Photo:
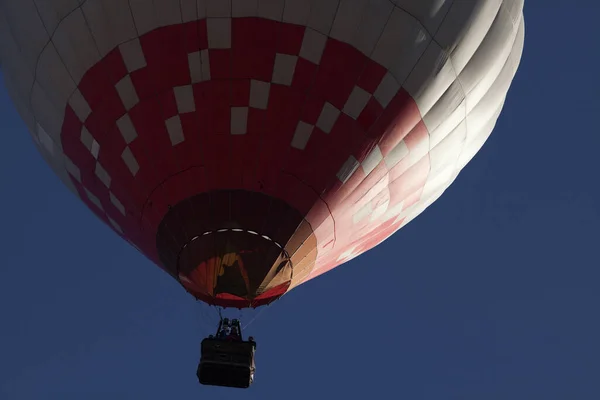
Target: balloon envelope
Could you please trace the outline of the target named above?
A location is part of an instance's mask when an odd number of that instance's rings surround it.
[[[61,179],[102,221],[181,283],[197,299],[223,306],[248,307],[269,303],[291,289],[355,257],[382,242],[435,201],[482,146],[495,125],[520,60],[524,41],[523,0],[465,1],[425,0],[255,0],[251,1],[193,0],[44,0],[0,0],[0,59],[7,87],[40,152]]]

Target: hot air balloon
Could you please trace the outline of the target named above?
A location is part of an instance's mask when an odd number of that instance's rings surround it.
[[[69,189],[115,232],[173,277],[195,298],[216,306],[241,308],[267,305],[297,286],[351,260],[388,238],[435,202],[482,146],[494,127],[519,64],[524,44],[523,0],[0,0],[0,61],[6,85],[41,154]]]

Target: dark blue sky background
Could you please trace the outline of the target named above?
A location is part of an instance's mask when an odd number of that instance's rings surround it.
[[[200,342],[218,320],[215,312],[194,302],[178,284],[114,235],[63,187],[37,153],[3,86],[0,90],[0,400],[77,399],[247,399],[375,399],[545,400],[600,399],[600,322],[598,318],[600,273],[600,127],[600,54],[599,3],[592,0],[526,0],[526,50],[504,110],[490,140],[438,202],[382,245],[332,272],[302,286],[262,312],[246,331],[259,340],[257,382],[248,392],[199,386],[195,377]]]

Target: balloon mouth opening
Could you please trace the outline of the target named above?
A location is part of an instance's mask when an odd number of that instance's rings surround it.
[[[156,236],[156,246],[162,265],[194,297],[207,303],[227,307],[247,308],[270,303],[309,277],[315,265],[318,253],[317,239],[312,227],[301,213],[284,200],[259,192],[234,189],[203,192],[183,200],[168,209],[161,221]]]
[[[179,280],[186,290],[198,299],[214,304],[238,307],[253,307],[274,301],[284,293],[290,286],[294,277],[292,261],[286,249],[279,243],[268,236],[255,231],[236,228],[223,228],[205,232],[190,239],[182,248],[178,257],[177,267]]]
[[[277,300],[285,294],[289,289],[292,282],[288,281],[254,297],[242,297],[229,293],[219,293],[215,295],[211,295],[202,291],[197,283],[193,279],[193,277],[180,274],[178,277],[181,284],[188,293],[192,295],[195,299],[206,303],[210,305],[226,308],[255,308],[269,304]]]

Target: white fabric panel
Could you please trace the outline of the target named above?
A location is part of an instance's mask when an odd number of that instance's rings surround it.
[[[16,109],[25,123],[30,134],[35,138],[37,124],[29,99],[28,92],[24,92],[13,80],[4,81],[9,95],[13,100]],[[3,74],[7,74],[7,70],[4,70]],[[19,76],[16,74],[10,74],[13,76]]]
[[[80,0],[35,0],[36,7],[48,32],[51,34],[55,31],[59,24],[67,15],[80,6]],[[7,0],[11,2],[15,0]]]
[[[341,182],[344,183],[347,181],[358,168],[360,164],[354,156],[350,156],[347,160],[342,166],[336,175]]]
[[[297,56],[294,56],[286,54],[277,53],[276,55],[272,79],[272,83],[280,84],[290,86],[292,82],[294,74],[297,61]]]
[[[311,28],[323,34],[328,36],[335,18],[337,10],[339,4],[339,0],[311,0],[310,12],[310,16],[307,27]]]
[[[400,202],[395,204],[391,207],[390,208],[388,203],[388,208],[385,213],[383,217],[383,220],[389,220],[394,218],[401,217],[405,216],[406,212],[407,211],[402,209],[404,209],[404,201],[400,201]]]
[[[95,170],[95,174],[104,185],[108,188],[110,188],[111,183],[112,179],[108,173],[102,166],[98,161],[96,164]]]
[[[53,44],[49,42],[40,56],[38,64],[37,81],[44,89],[50,101],[55,105],[58,110],[65,106],[76,87],[76,85],[59,55]]]
[[[179,0],[174,1],[172,0],[153,0],[154,4],[155,11],[155,15],[158,21],[157,22],[159,26],[168,26],[182,23],[182,12]]]
[[[137,31],[140,36],[153,30],[159,26],[154,14],[154,6],[152,0],[129,0],[129,4],[134,20]]]
[[[457,2],[453,0],[391,0],[395,5],[409,13],[419,20],[421,24],[423,24],[425,28],[431,34],[438,30],[440,24],[446,15],[450,6]]]
[[[524,26],[522,23],[518,29],[510,47],[509,46],[503,47],[501,54],[498,54],[498,62],[494,64],[467,94],[468,102],[468,112],[477,105],[480,100],[490,88],[501,73],[504,68],[509,64],[512,71],[512,74],[510,80],[513,78],[522,55],[524,40]],[[501,62],[502,60],[506,60],[506,62]]]
[[[485,95],[473,109],[468,113],[467,120],[469,131],[469,138],[472,137],[472,132],[477,132],[482,129],[491,118],[497,118],[496,112],[498,112],[503,103],[514,73],[511,64],[507,64],[507,68],[505,68]]]
[[[231,107],[231,135],[242,135],[247,133],[248,107]]]
[[[303,26],[306,26],[308,22],[310,14],[310,1],[306,0],[286,0],[285,2],[283,16],[283,22],[290,23]]]
[[[509,56],[508,61],[511,65],[511,68],[513,72],[513,79],[516,74],[519,64],[523,54],[524,49],[525,29],[525,24],[523,19],[518,27],[517,32],[511,53]]]
[[[85,192],[86,195],[91,202],[97,207],[101,210],[104,211],[102,204],[98,197],[96,196],[86,188],[84,188]]]
[[[64,160],[64,166],[68,173],[73,177],[79,182],[81,183],[81,174],[80,170],[67,156],[63,156]]]
[[[195,21],[199,19],[198,14],[198,4],[197,0],[180,0],[180,4],[182,17],[182,21],[185,22]],[[202,10],[205,11],[205,4]]]
[[[234,18],[245,17],[254,17],[258,15],[258,0],[232,0],[232,15]]]
[[[462,165],[464,166],[480,149],[491,133],[497,121],[497,119],[500,113],[500,106],[497,110],[482,108],[481,113],[474,113],[467,118],[467,125],[468,129],[466,141],[463,147],[463,152],[460,156],[462,161],[466,153],[470,153],[470,158]],[[471,124],[477,128],[477,130],[471,128]],[[476,149],[472,152],[468,149]],[[503,100],[499,102],[503,105]]]
[[[453,170],[463,146],[466,137],[467,127],[465,121],[459,125],[438,144],[430,150],[429,156],[430,160],[430,175],[434,176],[443,169],[448,168]]]
[[[450,54],[457,74],[461,72],[479,47],[490,28],[493,21],[500,7],[502,0],[494,0],[492,1],[464,1],[454,2],[435,36],[435,40]]]
[[[110,191],[110,195],[109,195],[111,203],[113,204],[122,215],[126,215],[125,207],[124,206],[118,198],[111,192]]]
[[[429,138],[427,135],[424,140],[413,143],[408,155],[405,157],[406,159],[403,164],[403,171],[405,172],[412,167],[421,161],[426,157],[429,157],[430,146],[429,143]]]
[[[3,58],[0,58],[0,66],[5,76],[9,76],[18,75],[18,79],[5,79],[7,86],[11,84],[14,85],[12,89],[15,93],[19,93],[20,100],[28,100],[28,95],[33,82],[34,72],[34,65],[27,66],[20,49],[17,44],[10,29],[9,23],[6,19],[6,15],[0,10],[0,54]]]
[[[385,67],[389,70],[398,82],[402,84],[406,79],[425,50],[430,42],[431,38],[420,23],[409,14],[398,8],[395,8],[387,23],[383,32],[379,39],[371,58]]]
[[[392,74],[388,71],[380,83],[378,87],[374,93],[374,96],[378,101],[384,108],[388,106],[391,101],[398,92],[400,88],[400,84],[396,80]]]
[[[206,6],[206,11],[207,17],[231,17],[231,11],[232,13],[231,4],[231,0],[205,0]]]
[[[33,0],[21,0],[17,1],[2,1],[0,5],[8,23],[14,39],[23,56],[23,67],[34,69],[38,58],[43,48],[48,42],[50,38],[38,14]],[[3,62],[5,61],[3,56]]]
[[[33,86],[31,97],[31,102],[32,110],[38,122],[50,136],[54,142],[55,147],[62,149],[60,137],[62,126],[64,113],[64,109],[58,109],[55,103],[52,102],[46,92],[38,82],[35,82]]]
[[[54,163],[56,155],[54,148],[54,143],[52,139],[44,130],[40,125],[37,125],[37,132],[34,137],[37,149],[47,162],[50,164]]]
[[[44,129],[41,125],[37,124],[37,137],[39,141],[39,142],[48,153],[52,156],[54,156],[54,144],[52,139]]]
[[[123,152],[122,154],[122,158],[125,163],[132,174],[134,176],[136,175],[140,168],[138,163],[130,148],[126,147]]]
[[[82,7],[85,19],[91,31],[99,51],[102,57],[106,55],[120,44],[135,38],[137,34],[132,14],[127,1],[119,0],[86,0]]]
[[[173,88],[179,113],[189,113],[195,111],[195,105],[193,89],[191,85],[184,86],[178,87]]]
[[[419,141],[410,149],[409,158],[410,162],[410,166],[414,165],[422,159],[422,158],[427,156],[431,148],[430,143],[430,137],[426,136],[423,140]]]
[[[75,113],[78,117],[80,121],[84,122],[91,113],[91,109],[88,103],[79,90],[80,89],[75,89],[70,98],[69,103]]]
[[[430,174],[426,183],[423,190],[422,199],[425,199],[432,194],[440,190],[444,190],[448,187],[452,180],[455,175],[454,168],[441,168],[435,176]]]
[[[303,121],[299,121],[294,135],[291,144],[291,146],[297,149],[304,150],[309,140],[313,130],[313,126]]]
[[[231,47],[231,18],[208,18],[207,20],[208,42],[209,48],[218,49],[225,49]]]
[[[177,115],[172,117],[165,121],[166,127],[173,147],[178,144],[182,143],[185,139],[180,117],[181,116]]]
[[[352,40],[360,25],[365,9],[369,2],[369,0],[340,0],[332,28],[330,34],[331,37],[343,42],[351,44]]]
[[[112,226],[118,233],[123,234],[123,230],[122,229],[118,224],[118,223],[111,218],[107,216],[107,218],[109,222]]]
[[[324,132],[326,133],[330,133],[334,126],[341,112],[334,106],[330,103],[326,102],[317,121],[316,126]]]
[[[128,74],[117,83],[115,87],[121,99],[126,110],[128,111],[132,108],[139,102],[139,98],[130,76]]]
[[[130,73],[145,67],[147,66],[147,64],[139,38],[135,38],[120,45],[119,48],[121,54],[127,69]]]
[[[423,120],[430,133],[434,132],[439,125],[447,121],[453,117],[463,119],[466,115],[465,99],[460,82],[454,81],[452,84],[428,112],[423,116]],[[438,131],[438,135],[442,133],[442,131]]]
[[[402,140],[387,154],[384,160],[388,169],[391,169],[401,161],[410,153],[405,141]]]
[[[9,23],[6,16],[2,10],[2,6],[0,3],[0,54],[4,55],[0,60],[1,64],[0,65],[2,68],[6,69],[10,62],[12,65],[17,60],[14,58],[21,58],[20,50],[16,43],[15,39],[11,33]]]
[[[197,8],[198,20],[205,19],[207,15],[207,1],[209,0],[196,0]]]
[[[37,150],[41,153],[45,150],[49,151],[53,154],[53,148],[52,139],[46,133],[46,135],[49,140],[50,144],[52,144],[52,147],[49,149],[44,149],[42,144],[39,138],[39,134],[38,131],[42,131],[43,129],[40,125],[36,123],[35,128],[31,131],[29,131],[30,136],[35,145]]]
[[[258,0],[258,13],[259,17],[279,21],[281,21],[283,14],[285,4],[285,0]]]
[[[437,43],[431,42],[422,56],[416,64],[403,86],[416,102],[422,115],[426,115],[444,93],[456,79],[456,75],[454,71],[453,66],[446,53],[441,49]]]
[[[501,8],[485,38],[473,56],[460,74],[459,77],[465,93],[469,93],[481,79],[485,72],[491,70],[496,63],[503,64],[509,54],[502,49],[511,49],[516,35],[516,30],[513,29],[512,21],[509,15],[505,10]]]
[[[307,28],[305,31],[303,40],[299,55],[301,57],[315,64],[319,64],[324,50],[326,45],[327,40],[327,36],[313,29]]]
[[[504,102],[503,98],[497,110],[489,112],[488,118],[482,118],[478,120],[478,126],[479,130],[475,132],[469,128],[466,141],[463,147],[463,151],[460,155],[458,163],[459,167],[463,168],[480,149],[491,134],[494,128],[500,114],[501,108]],[[468,155],[468,159],[464,158]]]
[[[523,14],[522,12],[524,5],[524,0],[504,0],[502,6],[506,8],[510,17],[513,22],[513,25],[515,29],[519,27],[523,18]]]
[[[348,99],[347,100],[343,109],[343,112],[354,119],[358,119],[358,118],[366,106],[372,95],[366,91],[358,86],[355,86]]]
[[[373,212],[372,205],[370,202],[366,204],[356,212],[353,216],[353,223],[355,224],[359,223],[367,217]]]
[[[79,84],[85,73],[100,60],[100,55],[88,26],[80,9],[77,9],[66,17],[59,25],[54,35],[52,40],[60,56],[76,84]]]
[[[387,174],[380,179],[357,201],[353,204],[353,208],[361,207],[366,204],[371,204],[369,215],[373,212],[375,207],[382,199],[389,198],[389,175]],[[375,200],[379,198],[379,201]],[[386,202],[381,202],[384,204]]]
[[[90,152],[92,156],[96,159],[98,159],[100,148],[99,144],[84,125],[81,130],[80,139],[83,144]]]
[[[457,164],[457,170],[462,170],[481,148],[493,130],[497,121],[498,116],[500,115],[501,109],[504,103],[504,99],[498,108],[486,122],[480,125],[480,130],[474,134],[469,128],[467,140],[459,157]]]
[[[337,259],[338,262],[342,263],[346,263],[350,261],[360,255],[362,254],[357,251],[357,246],[354,246],[350,247],[339,255]]]
[[[8,93],[13,100],[16,108],[26,124],[33,138],[36,136],[36,128],[37,124],[35,120],[30,102],[30,94],[34,79],[34,71],[33,66],[27,67],[24,63],[23,57],[9,29],[8,22],[4,19],[5,15],[0,12],[0,66],[6,79],[4,80]]]
[[[29,90],[24,90],[14,81],[10,80],[6,80],[5,83],[9,96],[14,99],[13,102],[17,111],[25,123],[31,136],[37,141],[37,123],[32,106],[29,100]],[[2,71],[5,76],[10,72],[6,69]],[[15,73],[10,75],[17,78],[19,73]]]
[[[124,114],[121,118],[118,119],[116,123],[119,130],[127,145],[132,142],[136,139],[138,135],[135,127],[131,119],[128,114]]]
[[[357,30],[351,42],[352,45],[366,55],[370,55],[374,49],[384,28],[385,24],[394,8],[392,4],[389,0],[371,0],[364,10],[364,14]]]
[[[381,218],[386,213],[390,203],[389,197],[387,200],[377,205],[376,206],[371,213],[369,222],[371,223]]]
[[[425,116],[424,121],[425,124],[428,129],[431,143],[429,144],[433,147],[437,145],[442,140],[460,124],[465,120],[467,114],[466,107],[466,100],[463,100],[458,106],[449,112],[442,107],[443,101],[438,102],[430,112]],[[442,114],[446,116],[442,118],[438,118],[438,114]],[[435,125],[439,120],[442,123]]]
[[[249,105],[254,108],[266,110],[268,106],[269,95],[270,91],[270,83],[255,80],[251,80],[251,85],[250,94]]]
[[[376,145],[370,152],[369,154],[361,164],[364,172],[367,177],[377,166],[383,159],[382,153],[381,152],[379,146]]]

